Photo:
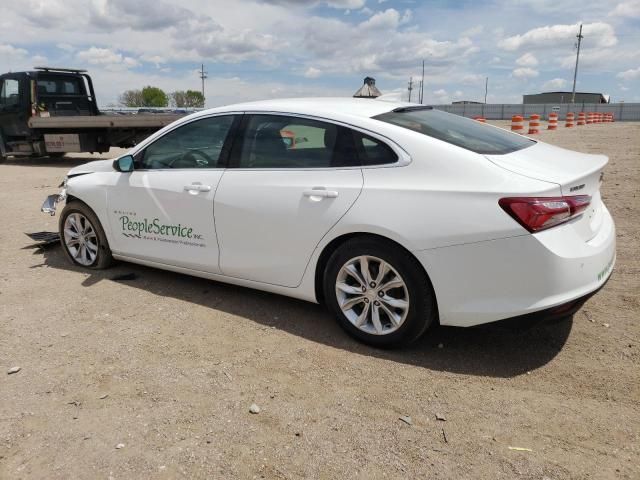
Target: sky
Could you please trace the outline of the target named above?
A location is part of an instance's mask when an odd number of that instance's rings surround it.
[[[489,77],[487,103],[522,103],[522,94],[572,89],[578,25],[584,24],[577,91],[609,93],[613,101],[640,102],[640,0],[457,0],[276,0],[254,1],[226,0],[0,0],[0,73],[30,69],[35,65],[86,68],[93,78],[99,105],[116,104],[122,91],[152,85],[168,91],[201,88],[198,70],[203,62],[208,75],[205,86],[206,105],[210,107],[243,101],[281,97],[320,96],[351,96],[362,85],[364,76],[373,76],[380,91],[406,98],[409,79],[420,80],[425,61],[424,103],[440,104],[458,100],[484,101],[485,78]],[[411,98],[416,100],[417,88]]]

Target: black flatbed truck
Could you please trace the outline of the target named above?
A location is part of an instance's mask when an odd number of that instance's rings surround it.
[[[10,156],[18,157],[43,156],[59,157],[68,152],[108,152],[111,147],[130,148],[154,132],[180,118],[185,114],[152,113],[138,114],[104,114],[99,111],[92,80],[85,70],[45,67],[34,67],[34,71],[12,72],[0,75],[0,162]]]

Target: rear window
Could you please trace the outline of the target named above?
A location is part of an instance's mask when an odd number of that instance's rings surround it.
[[[39,77],[37,81],[38,95],[81,95],[83,94],[81,86],[80,79],[71,77]]]
[[[372,118],[403,127],[480,154],[497,155],[505,154],[526,148],[536,143],[531,139],[469,119],[437,110],[419,107],[415,108],[410,107],[402,109],[398,109]]]

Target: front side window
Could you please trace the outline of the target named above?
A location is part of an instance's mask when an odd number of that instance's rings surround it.
[[[429,108],[410,107],[399,109],[373,117],[378,120],[400,126],[480,154],[497,155],[510,153],[534,145],[535,141],[522,136],[469,119],[463,117]]]
[[[355,166],[359,165],[349,129],[333,124],[309,119],[279,115],[252,115],[247,122],[240,140],[240,157],[238,167],[243,168],[321,168]]]
[[[3,79],[0,89],[0,105],[15,105],[19,104],[19,81],[14,79]]]
[[[221,168],[220,162],[222,150],[235,118],[232,114],[202,119],[194,121],[169,132],[148,146],[143,152],[142,158],[138,163],[137,168],[150,169]]]

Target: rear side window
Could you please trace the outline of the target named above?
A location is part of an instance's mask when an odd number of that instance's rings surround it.
[[[350,130],[334,124],[310,119],[281,115],[263,115],[258,114],[249,116],[240,139],[240,156],[238,166],[242,168],[289,168],[293,169],[310,168],[324,168],[354,166],[359,166],[358,156],[354,148]]]
[[[392,164],[398,162],[398,156],[392,149],[381,141],[359,132],[353,131],[354,144],[359,156],[361,165],[366,166]]]
[[[400,126],[466,149],[480,154],[497,155],[505,154],[526,148],[535,144],[535,141],[470,119],[429,108],[419,108],[414,109],[410,107],[405,109],[399,109],[373,117],[378,120]]]

